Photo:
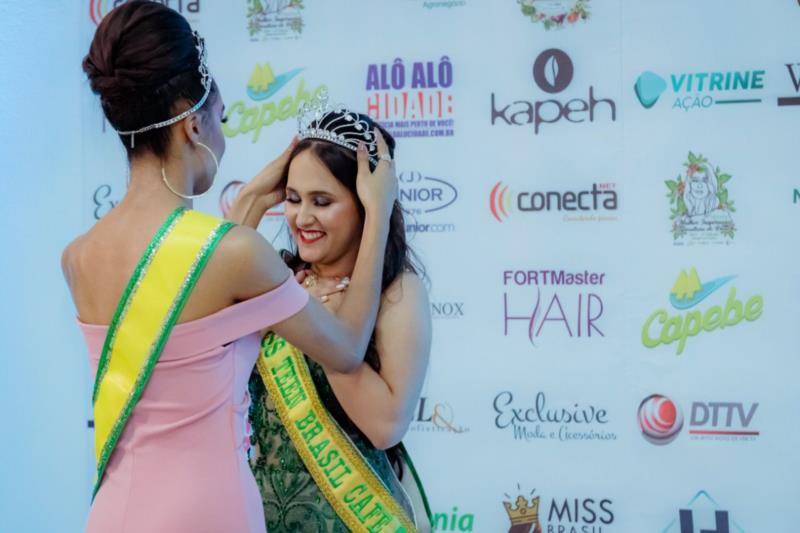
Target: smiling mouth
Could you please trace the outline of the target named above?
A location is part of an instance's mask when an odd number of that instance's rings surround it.
[[[310,230],[306,230],[298,229],[298,237],[300,241],[304,244],[310,244],[314,243],[318,241],[325,236],[325,233],[321,231]]]

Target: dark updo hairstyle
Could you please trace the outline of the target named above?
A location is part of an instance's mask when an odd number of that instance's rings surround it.
[[[181,14],[156,2],[145,0],[133,0],[113,9],[99,24],[87,55],[82,64],[93,92],[99,96],[104,114],[113,128],[118,131],[130,131],[171,118],[198,102],[205,92],[198,69],[200,61],[192,28]],[[131,148],[130,136],[120,136],[130,159],[139,153],[150,152],[162,158],[166,155],[170,140],[170,128],[164,127],[135,135],[135,148]],[[217,88],[212,83],[212,93],[202,109],[206,109]]]
[[[362,223],[366,214],[357,194],[356,179],[358,169],[356,155],[354,151],[327,141],[306,138],[297,143],[290,154],[287,164],[284,168],[282,180],[287,183],[290,163],[300,153],[309,150],[353,195]],[[424,271],[414,252],[407,243],[403,210],[399,202],[395,201],[391,214],[388,238],[385,252],[381,286],[384,291],[402,272],[412,272],[424,278]],[[377,128],[383,136],[388,146],[390,154],[394,158],[395,139],[383,128],[366,115],[358,114],[358,118],[369,126],[370,130]],[[300,257],[294,242],[291,251],[286,250],[282,252],[283,258],[291,269],[296,272],[308,266]],[[380,370],[380,362],[375,345],[374,333],[370,341],[365,360],[376,371]],[[370,170],[374,170],[375,165],[370,162]]]

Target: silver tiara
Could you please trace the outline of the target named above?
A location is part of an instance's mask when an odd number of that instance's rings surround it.
[[[356,113],[349,110],[342,105],[332,106],[328,104],[328,94],[326,90],[321,90],[315,97],[303,104],[297,115],[298,125],[298,138],[303,139],[318,139],[333,143],[356,152],[359,143],[363,142],[366,146],[370,162],[377,166],[379,160],[378,155],[377,141],[369,123],[364,120]]]
[[[118,135],[131,135],[131,149],[135,148],[135,134],[143,133],[152,130],[172,125],[184,119],[199,110],[205,103],[210,93],[212,85],[212,78],[207,63],[207,50],[205,46],[204,40],[195,29],[192,33],[198,53],[199,63],[198,71],[201,77],[201,82],[205,91],[202,97],[194,106],[174,117],[164,121],[152,124],[136,130],[128,131],[117,131]]]

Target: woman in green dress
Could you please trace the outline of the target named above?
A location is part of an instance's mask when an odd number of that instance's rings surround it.
[[[295,364],[305,375],[307,390],[295,389],[294,374],[288,379],[260,364],[251,380],[253,444],[251,464],[263,498],[267,527],[270,532],[430,531],[430,512],[419,479],[401,441],[411,421],[425,377],[431,342],[431,323],[427,293],[406,240],[402,209],[394,204],[384,261],[381,305],[364,363],[347,374],[326,368],[299,352]],[[383,159],[393,165],[394,140],[368,117],[318,102],[301,114],[298,138],[284,171],[285,214],[295,249],[283,256],[305,288],[335,313],[347,287],[360,245],[366,214],[358,199],[356,176],[369,171]],[[321,414],[299,406],[294,417],[288,414],[293,399],[305,395],[319,398]],[[264,212],[255,212],[245,223],[256,225]],[[267,348],[262,354],[266,363],[274,349]]]

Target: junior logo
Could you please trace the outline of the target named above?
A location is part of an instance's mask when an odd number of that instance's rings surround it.
[[[735,236],[736,228],[733,219],[733,214],[736,210],[727,185],[733,177],[729,174],[724,172],[718,166],[714,166],[701,154],[696,155],[689,151],[688,160],[684,163],[685,171],[674,180],[666,180],[670,205],[673,238],[676,245],[695,244],[729,244]]]
[[[306,89],[306,80],[300,76],[303,69],[298,68],[281,71],[276,75],[270,63],[256,65],[246,85],[246,93],[250,102],[244,99],[233,102],[228,111],[228,122],[222,126],[225,137],[234,137],[244,134],[252,133],[251,139],[254,144],[259,140],[263,129],[278,121],[285,121],[295,117],[302,104],[311,100],[327,89],[327,85],[321,84],[310,91]]]
[[[664,77],[652,71],[645,71],[638,77],[634,86],[634,92],[640,104],[646,109],[653,108],[660,100],[666,92],[668,97],[663,98],[671,104],[672,109],[686,111],[710,108],[717,105],[725,105],[756,104],[761,102],[764,88],[765,70],[745,70],[743,71],[719,71],[674,73]]]
[[[736,276],[725,276],[702,283],[695,268],[688,273],[683,270],[678,277],[669,295],[669,301],[673,311],[663,308],[658,309],[647,318],[642,329],[642,342],[646,348],[655,348],[661,345],[676,344],[676,354],[682,354],[689,338],[727,328],[738,326],[742,321],[751,322],[758,320],[762,316],[764,304],[763,297],[759,295],[751,296],[745,303],[737,297],[737,288],[731,284]],[[725,286],[730,286],[724,304],[718,297],[715,305],[700,307],[701,303]]]

